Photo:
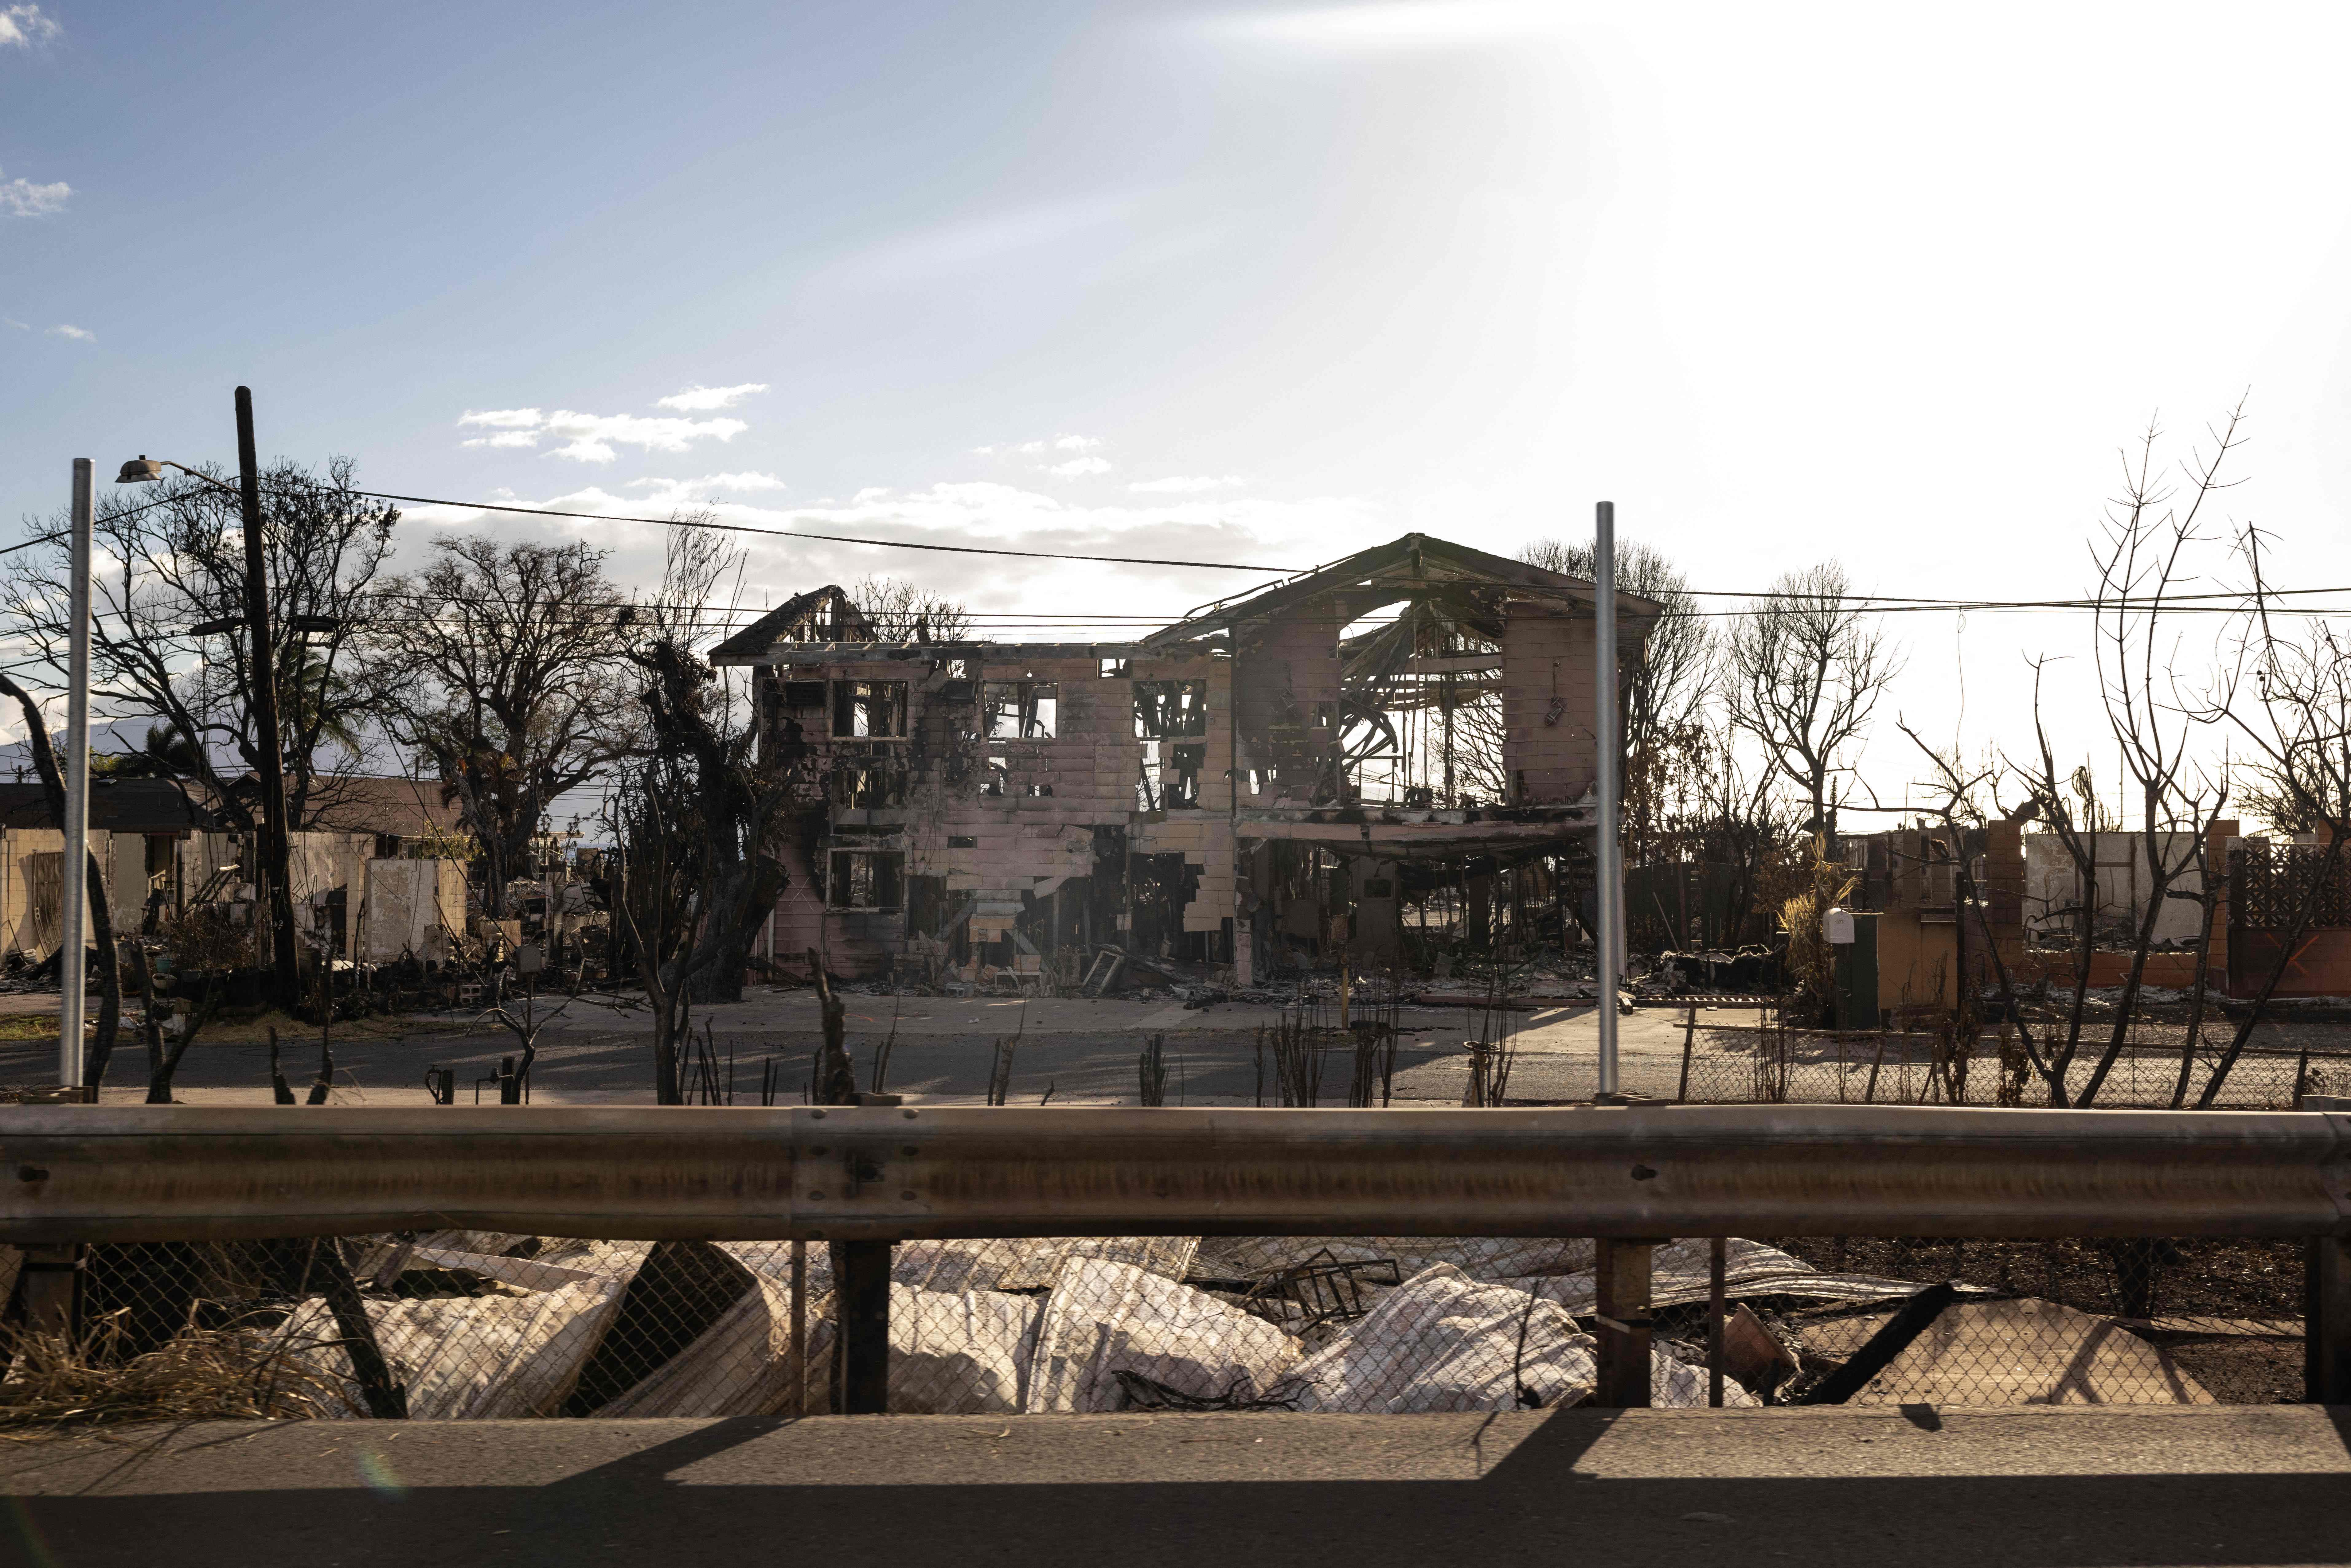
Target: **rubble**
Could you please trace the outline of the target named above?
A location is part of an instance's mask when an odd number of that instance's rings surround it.
[[[1551,1407],[1589,1399],[1596,1378],[1595,1344],[1583,1326],[1596,1310],[1591,1240],[1501,1238],[1110,1238],[913,1240],[893,1249],[891,1291],[891,1408],[906,1413],[993,1414],[1103,1411],[1132,1407],[1385,1412]],[[417,1418],[769,1415],[793,1408],[789,1243],[613,1243],[449,1230],[413,1239],[376,1238],[354,1270],[377,1289],[364,1306]],[[1819,1271],[1790,1253],[1749,1239],[1727,1242],[1726,1281],[1731,1298],[1856,1304],[1907,1298],[1913,1283]],[[1726,1403],[1745,1406],[1790,1377],[1798,1357],[1744,1306],[1730,1322]],[[296,1301],[278,1333],[310,1369],[344,1388],[344,1414],[367,1408],[322,1297]],[[804,1251],[810,1397],[822,1409],[831,1387],[831,1249],[820,1243]],[[1709,1243],[1697,1239],[1659,1248],[1652,1299],[1660,1310],[1707,1299]],[[1705,1406],[1708,1378],[1687,1347],[1660,1339],[1653,1357],[1653,1401],[1661,1406]],[[1871,1317],[1805,1318],[1796,1347],[1814,1373],[1867,1338]],[[430,1278],[477,1281],[470,1293],[381,1300],[392,1284]],[[2137,1375],[2125,1349],[2106,1348],[2118,1377]],[[1303,1273],[1332,1288],[1299,1299]]]

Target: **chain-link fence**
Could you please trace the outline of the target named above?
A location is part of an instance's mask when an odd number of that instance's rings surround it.
[[[1698,1103],[1924,1103],[2040,1106],[2049,1104],[2049,1087],[2013,1032],[1988,1027],[1970,1043],[1928,1031],[1791,1031],[1770,1022],[1735,1030],[1701,1022],[1693,1027],[1677,1080],[1679,1099]],[[2097,1070],[2109,1040],[2105,1030],[2086,1028],[2064,1074],[2070,1100],[2076,1103],[2097,1076],[2096,1105],[2110,1108],[2196,1108],[2216,1075],[2220,1084],[2210,1109],[2298,1110],[2306,1095],[2351,1093],[2351,1048],[2314,1051],[2248,1048],[2222,1069],[2230,1043],[2228,1033],[2207,1030],[2197,1050],[2187,1050],[2184,1027],[2136,1029],[2102,1076]]]
[[[1016,1414],[1146,1409],[1389,1413],[1562,1407],[1594,1399],[1607,1333],[1649,1333],[1652,1404],[1685,1407],[1843,1401],[1966,1405],[2255,1403],[2300,1398],[2302,1248],[2297,1242],[1894,1240],[1828,1238],[1672,1241],[1654,1250],[1646,1308],[1603,1301],[1593,1240],[1387,1237],[1123,1238],[903,1241],[886,1249],[886,1308],[844,1333],[838,1271],[863,1266],[825,1243],[603,1240],[447,1231],[262,1242],[116,1244],[0,1253],[9,1307],[0,1422],[35,1422],[97,1412],[447,1418],[791,1415],[840,1408],[861,1333],[886,1341],[886,1406],[891,1412]]]

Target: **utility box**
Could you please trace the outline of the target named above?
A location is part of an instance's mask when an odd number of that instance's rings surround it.
[[[1879,1027],[1878,914],[1829,911],[1830,923],[1843,922],[1848,935],[1840,941],[1833,923],[1830,933],[1835,985],[1835,1026],[1840,1030],[1870,1030]]]

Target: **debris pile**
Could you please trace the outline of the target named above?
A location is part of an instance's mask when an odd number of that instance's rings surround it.
[[[902,1242],[892,1258],[890,1409],[907,1414],[1029,1414],[1151,1408],[1392,1413],[1558,1407],[1589,1400],[1596,1384],[1594,1245],[1567,1239],[1332,1238],[1062,1238]],[[795,1366],[790,1244],[588,1241],[451,1231],[409,1239],[379,1238],[359,1256],[369,1323],[416,1417],[737,1416],[829,1407],[834,1289],[829,1248],[813,1244],[802,1254],[809,1366]],[[1825,1272],[1761,1242],[1729,1242],[1725,1285],[1732,1298],[1868,1309],[1914,1292],[1908,1282]],[[306,1296],[285,1313],[277,1342],[324,1384],[342,1387],[341,1414],[368,1407],[325,1296]],[[1726,1366],[1725,1404],[1754,1406],[1797,1366],[1789,1332],[1741,1310]],[[1662,1328],[1652,1360],[1655,1404],[1703,1407],[1708,1396],[1703,1337],[1671,1339]],[[1708,1243],[1697,1239],[1657,1249],[1653,1303],[1661,1310],[1708,1299]],[[1842,1324],[1816,1328],[1823,1356],[1860,1330]]]

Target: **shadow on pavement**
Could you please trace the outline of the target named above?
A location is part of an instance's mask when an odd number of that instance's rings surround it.
[[[684,1469],[733,1455],[787,1425],[773,1421],[720,1422],[545,1485],[400,1489],[391,1477],[344,1488],[16,1499],[0,1561],[42,1565],[413,1564],[769,1562],[812,1556],[828,1565],[956,1563],[1085,1564],[1394,1563],[1444,1566],[1510,1563],[1767,1564],[1833,1562],[1969,1565],[2316,1563],[2351,1556],[2351,1475],[2273,1474],[1867,1478],[1806,1476],[1800,1446],[1780,1478],[1599,1479],[1576,1464],[1609,1427],[1604,1414],[1578,1412],[1545,1422],[1475,1479],[1171,1481],[1116,1473],[1113,1458],[1097,1481],[1029,1483],[1000,1468],[973,1484],[829,1484],[822,1448],[786,1449],[803,1472],[716,1482],[681,1479]]]

